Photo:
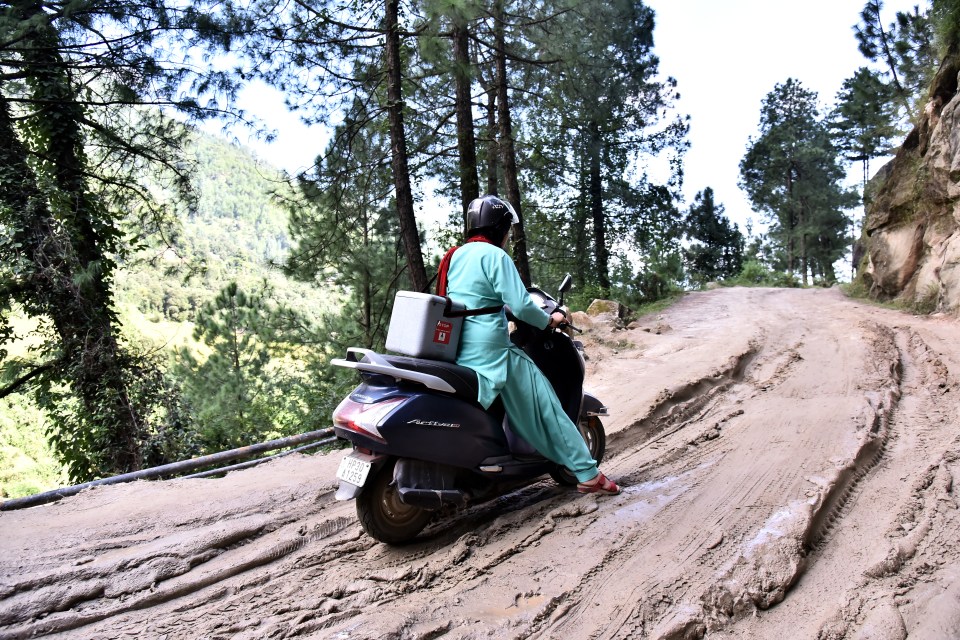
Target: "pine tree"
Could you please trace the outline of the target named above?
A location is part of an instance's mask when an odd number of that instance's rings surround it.
[[[882,15],[883,0],[868,0],[861,13],[861,20],[855,27],[859,50],[869,60],[882,63],[888,76],[889,91],[898,108],[898,120],[904,128],[917,115],[939,62],[934,39],[934,32],[928,11],[921,12],[918,6],[911,12],[897,12],[894,21],[885,25]]]
[[[708,187],[696,195],[685,219],[686,230],[685,234],[690,242],[684,253],[685,262],[688,273],[695,281],[701,284],[733,277],[742,270],[745,239],[736,226],[725,217],[723,205],[714,203],[714,194],[712,188]]]
[[[411,15],[406,4],[398,0],[325,1],[313,0],[295,3],[278,12],[273,0],[257,0],[236,10],[242,18],[233,22],[233,35],[242,43],[247,73],[263,78],[285,93],[289,104],[312,122],[334,122],[344,112],[352,110],[356,99],[363,103],[366,115],[373,122],[384,123],[391,140],[389,158],[394,195],[393,208],[406,261],[405,277],[413,290],[426,290],[428,282],[414,206],[417,165],[412,162],[420,145],[418,137],[409,133],[419,125],[410,121],[418,110],[408,103],[411,95],[410,68],[420,60],[411,55],[421,15]]]
[[[889,154],[891,145],[897,133],[894,124],[894,114],[891,109],[893,94],[890,86],[885,84],[878,73],[862,66],[851,78],[845,80],[837,97],[836,106],[829,117],[829,124],[835,143],[847,161],[862,163],[864,185],[869,176],[869,163],[872,159]]]
[[[765,213],[772,225],[770,236],[780,251],[780,266],[790,274],[799,270],[803,284],[807,284],[809,274],[819,275],[829,282],[835,279],[833,264],[842,255],[848,219],[843,210],[856,204],[855,195],[841,186],[844,174],[826,124],[820,119],[816,105],[817,96],[792,78],[778,85],[765,98],[762,105],[759,137],[751,139],[747,152],[740,164],[740,186],[745,190],[758,211]]]
[[[291,203],[291,233],[296,245],[287,266],[288,272],[305,281],[324,281],[334,284],[343,291],[342,312],[339,317],[326,316],[327,330],[338,350],[358,344],[370,348],[378,348],[383,345],[394,294],[400,285],[404,265],[396,219],[390,209],[391,179],[389,170],[390,140],[380,124],[370,119],[363,103],[358,99],[342,125],[338,127],[321,163],[313,174],[301,176],[299,186],[302,198]]]
[[[299,315],[272,302],[272,290],[265,285],[248,294],[235,283],[229,283],[213,300],[205,304],[197,315],[193,337],[210,349],[203,357],[186,348],[180,349],[178,374],[184,381],[184,396],[194,419],[191,429],[196,435],[197,453],[209,453],[248,445],[280,436],[321,428],[326,421],[317,410],[331,402],[318,403],[329,387],[323,377],[311,378],[305,371],[316,371],[318,361],[326,363],[323,353],[303,347],[310,339],[311,327]]]
[[[665,118],[674,95],[675,81],[657,78],[659,61],[653,52],[654,11],[641,3],[620,1],[576,6],[562,12],[556,5],[557,18],[531,26],[529,37],[532,47],[554,63],[541,69],[536,101],[532,106],[538,115],[530,121],[531,134],[525,142],[533,148],[537,182],[553,191],[552,198],[572,204],[543,212],[555,225],[563,225],[576,245],[588,250],[576,252],[576,259],[590,261],[574,268],[589,275],[586,281],[608,294],[613,282],[611,256],[615,247],[625,244],[640,254],[670,255],[679,237],[679,221],[664,219],[675,214],[674,197],[662,198],[664,186],[670,192],[680,184],[681,173],[679,161],[669,164],[673,172],[665,185],[653,184],[644,173],[636,171],[639,156],[673,155],[676,161],[685,149],[686,122]],[[642,235],[649,241],[666,241],[655,247],[635,242]],[[549,253],[564,253],[561,247],[550,247]],[[660,230],[650,228],[661,222],[667,222]]]
[[[867,184],[870,174],[870,160],[888,154],[897,132],[895,125],[894,98],[892,87],[884,82],[878,73],[863,66],[851,78],[845,80],[837,98],[837,104],[827,121],[835,144],[847,162],[860,162],[862,168],[861,201],[865,198]],[[856,254],[856,221],[851,219],[851,255]],[[852,269],[856,269],[858,265],[852,264]]]

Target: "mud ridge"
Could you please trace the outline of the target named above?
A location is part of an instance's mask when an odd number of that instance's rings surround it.
[[[321,524],[308,536],[300,536],[273,546],[244,561],[214,569],[204,576],[191,576],[190,572],[203,571],[203,563],[191,566],[187,572],[154,585],[146,595],[132,597],[113,607],[102,607],[88,613],[73,611],[67,614],[53,614],[49,619],[25,625],[19,629],[0,631],[0,640],[21,640],[39,635],[68,631],[95,623],[107,618],[129,612],[153,607],[201,590],[243,573],[276,561],[301,549],[305,546],[331,536],[354,524],[352,519],[342,517]],[[61,603],[63,610],[75,606],[79,601]],[[100,589],[96,595],[102,598],[104,589]],[[90,597],[82,600],[90,602]],[[214,557],[220,559],[222,554]]]
[[[806,507],[798,503],[773,516],[766,526],[791,532],[762,544],[764,561],[759,564],[745,556],[732,559],[732,564],[717,576],[717,581],[703,594],[702,613],[708,627],[719,628],[759,610],[767,609],[783,600],[809,566],[818,545],[825,543],[831,530],[843,515],[843,510],[861,482],[882,459],[890,434],[890,426],[901,396],[903,360],[906,356],[898,343],[899,337],[889,327],[874,324],[870,329],[873,334],[874,354],[885,375],[877,389],[866,393],[859,426],[860,442],[852,459],[836,470],[823,492],[809,501]]]
[[[811,552],[824,543],[840,518],[851,497],[858,489],[861,482],[883,458],[890,436],[890,426],[897,409],[901,392],[905,353],[896,343],[897,336],[887,327],[877,327],[879,332],[892,348],[893,353],[887,352],[886,357],[894,356],[889,370],[890,380],[879,401],[867,399],[866,421],[864,438],[853,460],[839,470],[836,479],[814,512],[807,535],[803,541],[804,548]]]
[[[629,425],[624,431],[608,436],[607,449],[615,455],[625,450],[649,446],[677,432],[695,421],[696,415],[709,403],[713,401],[735,384],[742,381],[746,370],[759,351],[754,344],[746,351],[730,358],[726,366],[713,374],[661,392],[655,404],[646,415]]]

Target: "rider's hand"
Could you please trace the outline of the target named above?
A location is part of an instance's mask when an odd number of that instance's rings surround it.
[[[548,328],[555,328],[567,320],[564,314],[556,310],[550,317]]]

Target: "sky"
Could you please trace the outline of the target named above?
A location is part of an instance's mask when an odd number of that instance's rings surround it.
[[[747,219],[753,219],[755,233],[763,217],[753,212],[746,194],[738,187],[739,166],[752,136],[758,136],[761,102],[776,85],[792,78],[818,94],[822,114],[831,109],[845,79],[852,77],[857,68],[870,64],[858,50],[853,26],[859,22],[865,0],[645,0],[655,12],[654,49],[660,60],[660,73],[676,78],[681,97],[676,110],[690,116],[690,148],[685,157],[684,193],[687,207],[706,186],[714,190],[715,202],[724,205],[727,216],[745,232]],[[929,6],[925,0],[885,0],[882,16],[885,25],[893,21],[897,11],[912,11],[915,5]],[[851,184],[858,184],[862,173],[859,167],[851,168]],[[870,171],[878,170],[883,162],[875,161]]]
[[[654,51],[660,60],[660,72],[677,80],[681,98],[676,104],[677,113],[690,115],[690,149],[685,156],[684,209],[691,204],[696,193],[709,186],[714,190],[715,202],[724,205],[727,216],[745,233],[747,221],[752,220],[755,233],[762,227],[762,217],[752,212],[750,202],[738,186],[739,165],[752,135],[757,136],[762,99],[778,84],[795,77],[806,89],[818,92],[822,114],[831,108],[844,80],[869,62],[859,53],[853,29],[867,0],[644,0],[655,12]],[[322,127],[307,128],[285,109],[281,96],[265,87],[254,85],[240,96],[245,106],[258,114],[276,130],[277,140],[269,145],[237,136],[264,160],[294,173],[311,165],[315,154],[324,148],[328,136]],[[885,0],[883,15],[884,25],[893,21],[897,11],[910,11],[919,3],[925,9],[930,0]],[[850,184],[860,184],[859,166],[850,168]],[[875,161],[870,170],[880,169],[882,161]]]

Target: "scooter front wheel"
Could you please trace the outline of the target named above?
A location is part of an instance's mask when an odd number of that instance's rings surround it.
[[[358,518],[364,531],[375,539],[388,544],[402,544],[410,541],[420,533],[430,520],[433,513],[422,508],[405,504],[400,499],[400,495],[393,483],[394,462],[391,461],[380,468],[375,474],[370,483],[356,498],[356,506]]]
[[[605,431],[602,423],[597,416],[582,417],[578,425],[578,429],[586,444],[591,455],[598,465],[602,462],[605,451],[606,441]],[[550,472],[551,477],[559,484],[567,486],[575,486],[578,482],[575,476],[565,468],[559,467]]]

